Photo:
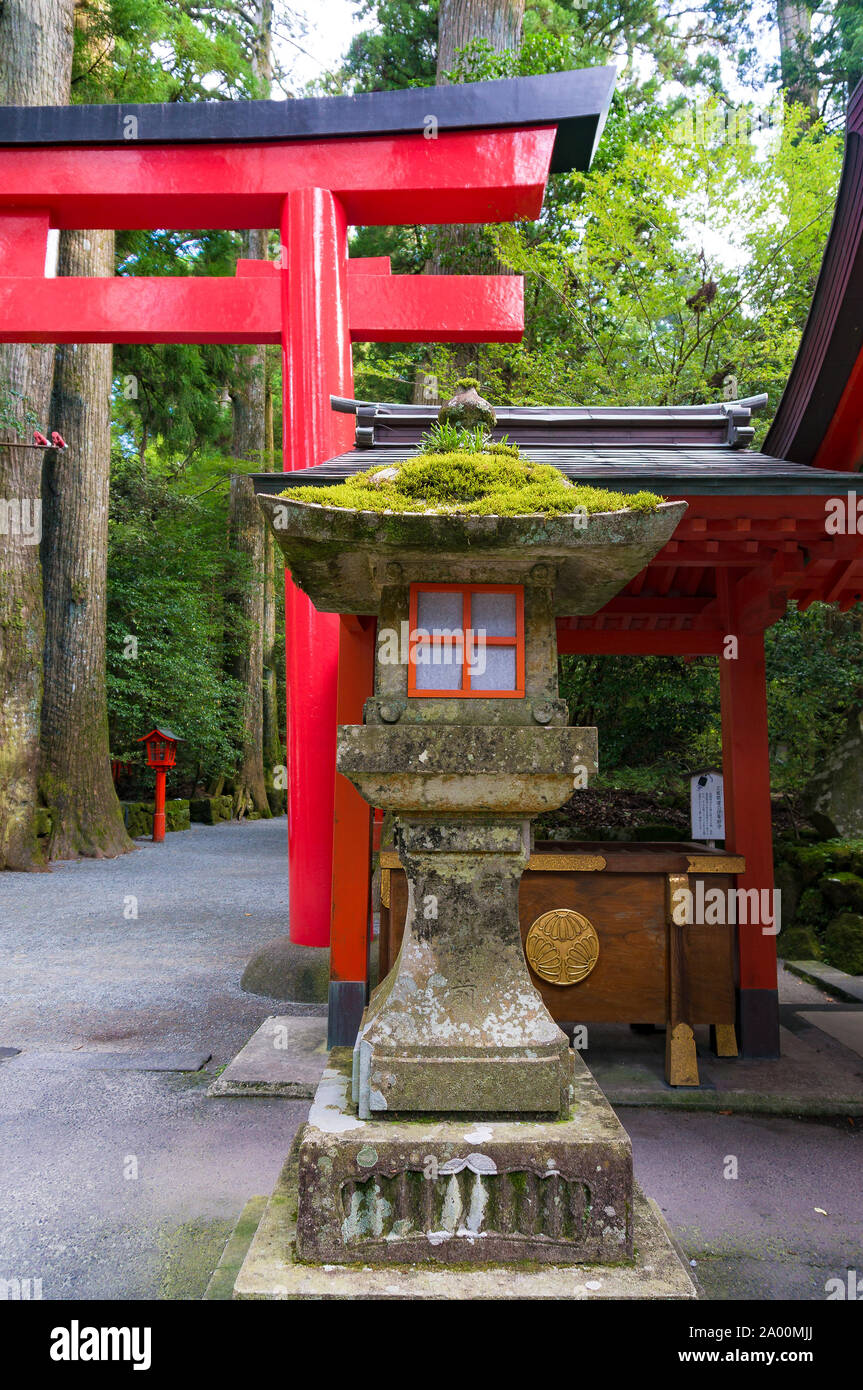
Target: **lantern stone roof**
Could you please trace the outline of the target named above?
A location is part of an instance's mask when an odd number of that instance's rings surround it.
[[[165,726],[154,726],[154,728],[147,734],[138,739],[139,742],[146,741],[155,736],[161,738],[170,740],[175,742],[184,741],[179,735],[170,730]]]
[[[863,517],[857,522],[858,497],[863,493],[863,473],[842,472],[752,449],[752,415],[766,405],[766,396],[691,406],[643,407],[500,407],[493,437],[509,436],[534,461],[552,463],[573,481],[623,492],[645,489],[690,504],[674,535],[642,573],[596,614],[558,619],[558,642],[561,652],[721,654],[725,633],[765,627],[782,616],[790,600],[804,607],[819,599],[846,609],[863,598]],[[295,471],[252,475],[257,493],[277,494],[290,487],[335,485],[361,470],[395,464],[415,453],[420,437],[437,419],[437,407],[332,398],[333,408],[356,416],[354,448],[315,466]]]

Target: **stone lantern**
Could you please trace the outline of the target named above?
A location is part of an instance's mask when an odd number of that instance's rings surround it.
[[[530,980],[521,944],[517,906],[520,877],[530,855],[531,819],[560,805],[597,770],[597,730],[571,727],[557,684],[556,614],[591,613],[609,601],[667,542],[685,510],[685,503],[661,503],[654,512],[515,516],[366,512],[259,495],[294,581],[322,611],[378,616],[375,682],[361,725],[339,727],[337,766],[371,805],[394,812],[398,853],[408,878],[409,906],[402,948],[394,968],[370,998],[352,1055],[335,1051],[298,1149],[296,1250],[302,1260],[341,1263],[627,1261],[633,1254],[634,1191],[629,1139]]]

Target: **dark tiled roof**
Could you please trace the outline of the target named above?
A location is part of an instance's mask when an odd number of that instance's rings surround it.
[[[701,449],[663,448],[533,448],[530,455],[535,461],[554,464],[571,480],[626,492],[640,487],[668,495],[760,494],[765,495],[817,494],[843,496],[849,489],[863,492],[863,475],[829,472],[751,452],[706,447]],[[317,466],[290,473],[254,474],[256,491],[278,493],[285,487],[334,485],[372,466],[386,467],[416,453],[411,446],[349,451]]]
[[[524,448],[526,455],[536,461],[554,465],[572,480],[626,492],[643,488],[669,495],[845,495],[849,489],[863,492],[863,475],[826,471],[744,448],[752,436],[751,415],[766,403],[766,396],[748,400],[682,407],[507,407],[497,410],[496,439],[504,435]],[[313,467],[288,474],[253,474],[257,491],[278,493],[286,486],[333,486],[360,471],[395,464],[415,454],[421,434],[436,420],[437,408],[383,403],[364,403],[333,398],[334,409],[357,416],[356,437],[361,446]]]
[[[760,396],[745,400],[691,406],[527,407],[504,406],[496,409],[497,423],[492,435],[496,440],[505,435],[523,445],[596,445],[600,444],[717,445],[739,450],[750,443],[754,434],[750,416],[764,407],[768,397]],[[357,416],[355,443],[358,448],[419,443],[420,436],[436,422],[438,406],[365,402],[331,396],[333,410]]]

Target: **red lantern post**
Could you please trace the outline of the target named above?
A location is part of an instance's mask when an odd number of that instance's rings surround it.
[[[168,729],[156,727],[137,741],[146,743],[148,765],[156,770],[155,801],[152,842],[159,843],[164,842],[165,832],[165,790],[166,768],[175,766],[178,736]]]

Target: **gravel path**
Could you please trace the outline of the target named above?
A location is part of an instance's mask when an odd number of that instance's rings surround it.
[[[0,1062],[0,1279],[40,1279],[43,1298],[199,1298],[235,1219],[250,1195],[269,1193],[307,1106],[303,1101],[207,1099],[205,1088],[268,1014],[287,1008],[241,992],[238,982],[247,959],[260,944],[287,930],[286,822],[281,820],[194,828],[117,860],[58,864],[49,875],[0,874],[0,1047],[21,1048],[21,1055]],[[854,1267],[863,1276],[863,1121],[802,1122],[796,1119],[625,1109],[620,1114],[633,1139],[637,1177],[669,1216],[710,1297],[824,1299],[824,1282]],[[209,1052],[213,1059],[196,1073],[118,1068],[140,1052]],[[785,978],[782,996],[801,1004],[824,998],[801,981]]]
[[[43,1298],[115,1298],[200,1297],[229,1230],[249,1195],[271,1191],[305,1106],[304,1102],[211,1100],[205,1094],[217,1068],[227,1062],[275,1007],[272,1001],[242,993],[238,982],[245,963],[258,945],[287,930],[286,821],[282,818],[169,833],[163,847],[140,841],[138,851],[116,860],[60,863],[48,874],[0,874],[0,1045],[22,1049],[21,1056],[0,1063],[0,1278],[41,1279]],[[212,1059],[200,1073],[92,1070],[93,1052],[111,1053],[105,1064],[142,1051],[212,1053]]]

